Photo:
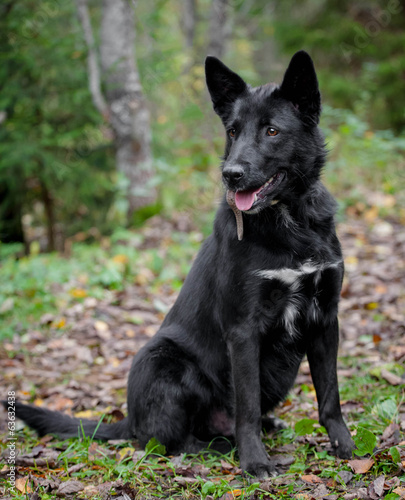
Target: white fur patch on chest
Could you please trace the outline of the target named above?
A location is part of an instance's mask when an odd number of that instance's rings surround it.
[[[255,271],[254,274],[258,277],[270,280],[277,280],[288,287],[289,292],[284,309],[281,321],[289,335],[293,336],[297,333],[296,326],[296,321],[301,312],[304,301],[304,297],[300,292],[303,278],[313,274],[314,285],[317,286],[320,280],[322,271],[326,269],[340,267],[341,261],[326,263],[317,263],[307,259],[299,268],[285,268]],[[315,321],[318,319],[320,312],[318,301],[315,293],[312,298],[308,312],[310,318]]]

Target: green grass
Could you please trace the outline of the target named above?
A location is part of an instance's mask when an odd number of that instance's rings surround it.
[[[341,498],[356,481],[362,481],[366,486],[383,473],[387,480],[398,476],[401,485],[405,487],[405,479],[399,468],[400,446],[381,448],[379,444],[384,430],[390,423],[398,422],[400,405],[404,402],[403,387],[390,388],[381,380],[370,375],[356,375],[341,382],[342,397],[349,397],[358,402],[358,408],[348,414],[349,429],[358,433],[354,438],[359,449],[357,458],[371,455],[375,462],[367,473],[354,474],[348,486],[341,479],[343,473],[353,473],[347,461],[338,459],[328,454],[327,448],[313,445],[324,440],[325,430],[315,422],[306,418],[300,418],[300,411],[285,415],[290,427],[274,435],[266,436],[264,440],[268,452],[280,455],[279,448],[287,446],[287,455],[292,455],[295,461],[278,476],[262,483],[241,476],[236,450],[226,455],[211,454],[185,455],[182,459],[163,456],[164,448],[154,439],[142,453],[136,441],[114,445],[95,443],[88,437],[63,441],[52,440],[45,445],[59,452],[56,469],[44,467],[31,467],[31,476],[48,477],[58,477],[64,480],[75,479],[88,486],[121,480],[129,491],[136,494],[136,498],[172,498],[205,499],[208,495],[212,498],[269,499],[286,499],[300,493],[304,494],[311,486],[299,479],[303,476],[311,478],[314,474],[324,481],[328,480],[328,492]],[[18,445],[21,453],[27,452],[40,443],[32,431],[25,428],[18,432]],[[292,396],[298,404],[305,401],[306,393],[296,388]],[[85,490],[77,494],[77,498],[101,499],[100,495],[92,496]],[[39,486],[40,499],[55,498]],[[81,463],[82,469],[69,474],[68,468]],[[388,489],[388,499],[393,500],[400,497]],[[345,360],[347,366],[358,366],[357,360]],[[368,398],[360,389],[368,386]],[[26,495],[18,494],[14,498],[26,500]],[[7,442],[3,441],[0,447],[5,448]]]
[[[109,290],[123,290],[126,286],[136,283],[147,286],[152,292],[163,285],[173,290],[179,290],[189,270],[194,256],[199,248],[202,237],[200,233],[172,233],[168,239],[160,242],[157,248],[143,248],[144,236],[120,229],[109,238],[105,238],[102,244],[74,244],[71,257],[65,258],[58,253],[48,254],[36,254],[16,260],[14,253],[10,253],[8,246],[0,244],[0,340],[10,337],[16,333],[22,334],[46,313],[57,315],[59,311],[88,297],[100,298]]]

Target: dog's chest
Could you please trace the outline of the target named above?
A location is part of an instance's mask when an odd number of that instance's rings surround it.
[[[296,268],[265,269],[255,271],[255,277],[260,279],[260,304],[259,319],[267,328],[272,323],[283,327],[292,338],[297,334],[300,325],[303,321],[307,324],[312,322],[319,323],[325,321],[332,313],[336,313],[339,298],[342,268],[341,261],[317,263],[309,259]]]

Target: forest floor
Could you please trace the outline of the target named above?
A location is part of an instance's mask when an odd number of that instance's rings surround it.
[[[61,442],[49,436],[39,438],[18,423],[14,441],[9,440],[7,413],[1,409],[0,422],[2,498],[52,499],[58,497],[91,499],[194,498],[252,498],[347,499],[405,499],[405,226],[398,221],[368,210],[352,211],[337,228],[344,251],[346,270],[340,307],[341,341],[338,365],[342,410],[359,447],[359,455],[350,460],[340,460],[328,454],[328,438],[317,422],[316,397],[307,362],[303,363],[291,395],[274,413],[287,422],[289,428],[277,434],[263,436],[266,447],[277,463],[279,476],[267,480],[253,482],[241,477],[236,451],[224,456],[209,455],[164,457],[159,443],[150,443],[145,454],[136,441],[99,443],[87,438]],[[188,260],[202,237],[186,225],[154,219],[142,232],[142,238],[134,243],[138,253],[152,255],[146,264],[132,273],[124,247],[132,243],[120,242],[120,248],[104,243],[108,257],[94,256],[94,270],[68,269],[68,279],[45,285],[54,302],[29,324],[24,323],[13,299],[4,301],[0,312],[20,332],[4,340],[0,349],[1,395],[3,400],[13,390],[19,400],[85,418],[119,420],[126,414],[126,382],[133,356],[155,334],[165,314],[175,300],[178,288],[170,286],[171,274],[150,286],[158,267],[161,276],[170,258],[169,247],[192,240]],[[10,489],[10,441],[16,445],[15,490]],[[43,266],[68,267],[65,257],[59,256],[50,261],[38,260],[34,266],[37,271]],[[98,277],[98,287],[90,286],[96,273]],[[104,258],[113,263],[113,268],[103,265]],[[180,260],[186,258],[182,254],[173,258]],[[116,284],[124,276],[122,287]]]

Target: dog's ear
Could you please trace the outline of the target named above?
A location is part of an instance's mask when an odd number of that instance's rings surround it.
[[[217,58],[212,56],[208,56],[205,61],[205,66],[206,82],[213,104],[214,110],[221,118],[225,118],[231,104],[247,89],[247,85],[242,78],[231,70]]]
[[[313,62],[309,54],[304,51],[299,51],[293,56],[285,73],[283,81],[279,90],[281,96],[291,102],[299,110],[302,121],[308,125],[313,126],[318,125],[321,111],[321,98],[319,90],[317,78]]]

